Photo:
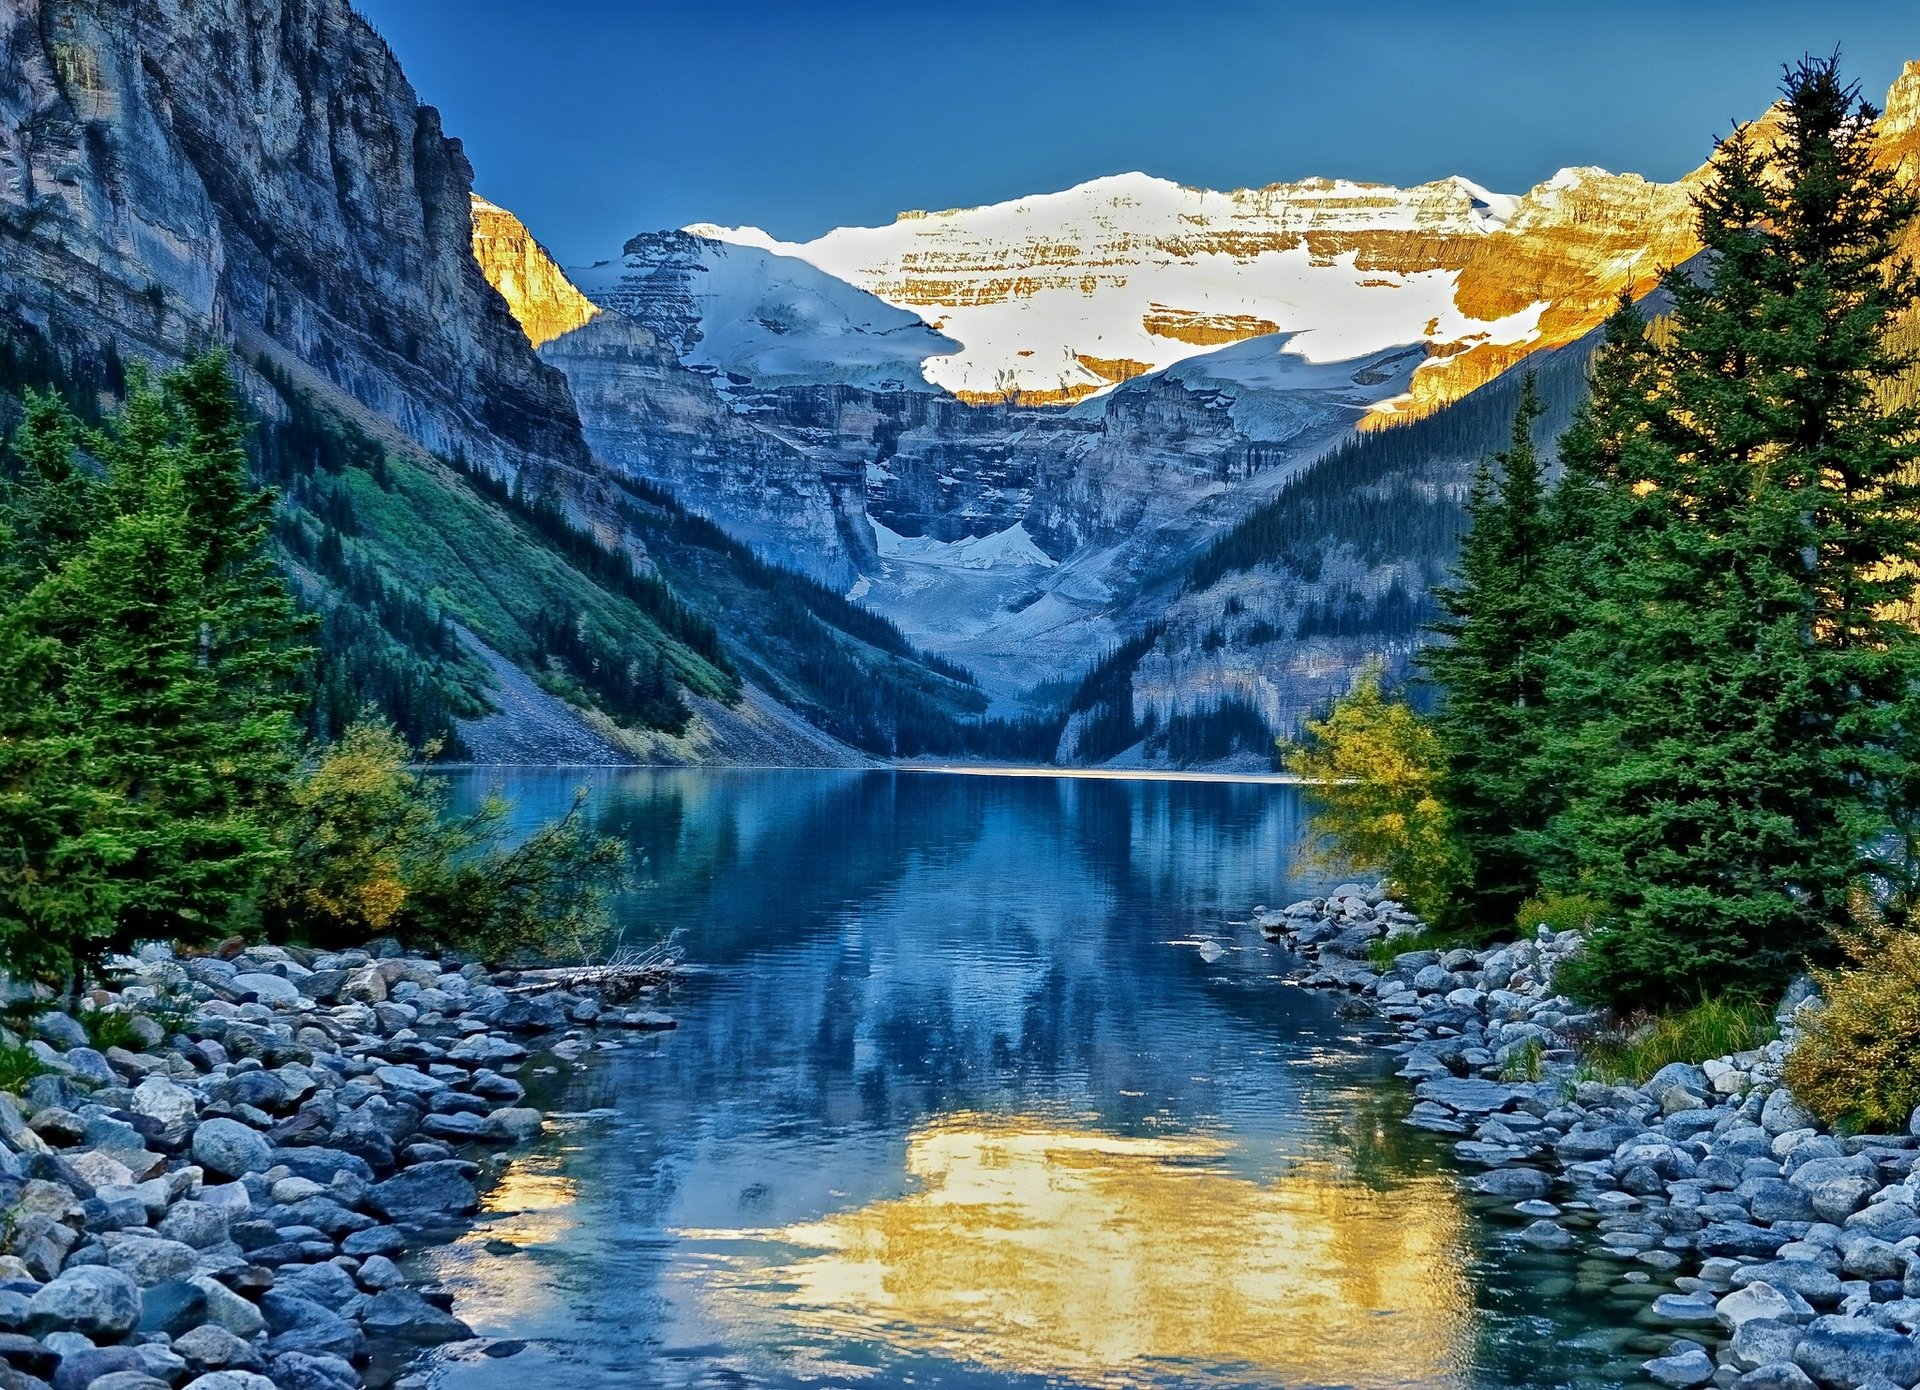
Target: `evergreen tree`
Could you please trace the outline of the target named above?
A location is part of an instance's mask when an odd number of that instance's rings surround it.
[[[1530,373],[1524,382],[1508,448],[1477,470],[1467,508],[1468,524],[1452,583],[1436,595],[1444,616],[1431,629],[1448,640],[1426,648],[1420,660],[1445,693],[1433,722],[1446,761],[1445,796],[1464,860],[1470,865],[1467,888],[1449,907],[1447,925],[1505,925],[1536,887],[1532,840],[1546,820],[1546,791],[1535,754],[1545,713],[1542,686],[1547,607],[1542,587],[1547,553],[1544,472],[1533,435],[1542,408]]]
[[[1673,310],[1648,371],[1622,353],[1618,380],[1597,379],[1588,433],[1571,451],[1597,496],[1556,509],[1595,527],[1573,633],[1554,647],[1554,687],[1575,692],[1576,791],[1560,823],[1561,843],[1579,847],[1578,870],[1618,915],[1592,938],[1579,974],[1586,991],[1620,1003],[1680,1003],[1710,990],[1768,991],[1844,924],[1864,845],[1884,827],[1910,771],[1896,735],[1910,711],[1915,640],[1892,606],[1911,597],[1920,536],[1912,467],[1920,453],[1920,415],[1881,407],[1875,391],[1909,366],[1887,341],[1893,319],[1920,299],[1911,269],[1895,259],[1900,236],[1917,211],[1914,198],[1871,160],[1872,111],[1827,61],[1809,60],[1788,73],[1780,147],[1762,151],[1746,128],[1722,142],[1697,203],[1705,270],[1665,276]],[[1601,655],[1604,678],[1577,668]]]

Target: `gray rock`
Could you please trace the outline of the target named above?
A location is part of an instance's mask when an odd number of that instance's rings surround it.
[[[538,1138],[544,1130],[544,1121],[540,1110],[528,1107],[506,1107],[494,1112],[488,1120],[489,1128],[497,1138],[510,1143],[526,1143]]]
[[[119,1084],[119,1078],[103,1054],[90,1047],[74,1047],[64,1054],[64,1060],[71,1074],[75,1079],[96,1087],[107,1087]]]
[[[90,1046],[90,1039],[83,1026],[71,1015],[58,1011],[50,1011],[41,1014],[33,1020],[33,1031],[40,1038],[62,1050]]]
[[[1478,1078],[1450,1078],[1438,1078],[1421,1083],[1416,1089],[1416,1097],[1443,1105],[1457,1112],[1475,1114],[1496,1112],[1513,1102],[1517,1093],[1513,1087]]]
[[[1796,1167],[1787,1181],[1809,1194],[1818,1219],[1838,1223],[1863,1206],[1868,1196],[1880,1185],[1873,1175],[1873,1163],[1862,1155],[1848,1158],[1815,1158]]]
[[[107,1375],[131,1371],[146,1376],[144,1363],[136,1350],[130,1347],[116,1346],[81,1350],[62,1356],[52,1379],[53,1390],[85,1390]]]
[[[206,1249],[220,1244],[228,1239],[229,1219],[225,1211],[204,1201],[184,1200],[173,1204],[157,1228],[160,1236],[199,1249]]]
[[[1788,1241],[1785,1235],[1750,1223],[1730,1222],[1716,1222],[1702,1229],[1694,1239],[1702,1254],[1770,1258]]]
[[[294,983],[277,975],[261,973],[244,973],[235,976],[230,986],[242,999],[252,998],[269,1005],[294,1005],[304,997]]]
[[[113,1340],[128,1334],[139,1322],[141,1305],[138,1287],[126,1274],[106,1266],[90,1265],[70,1269],[38,1290],[30,1299],[30,1317],[35,1328],[75,1331],[97,1339]]]
[[[1543,1218],[1532,1222],[1517,1234],[1516,1238],[1526,1244],[1542,1249],[1558,1250],[1570,1248],[1574,1241],[1572,1235],[1552,1220]]]
[[[1815,1319],[1804,1331],[1794,1350],[1793,1360],[1815,1380],[1839,1390],[1859,1390],[1873,1378],[1884,1376],[1908,1387],[1920,1379],[1920,1347],[1900,1333],[1854,1318],[1829,1314]]]
[[[404,1284],[404,1275],[397,1265],[385,1255],[372,1255],[362,1261],[354,1277],[362,1287],[375,1292]]]
[[[1812,1306],[1796,1292],[1775,1287],[1768,1282],[1752,1282],[1720,1299],[1715,1310],[1716,1318],[1724,1328],[1735,1329],[1745,1322],[1757,1319],[1797,1323],[1809,1321],[1815,1315]]]
[[[185,1280],[173,1280],[145,1288],[141,1293],[142,1313],[138,1329],[143,1332],[162,1332],[176,1336],[203,1322],[206,1318],[207,1300],[203,1290]]]
[[[1471,1189],[1481,1194],[1509,1199],[1523,1200],[1539,1198],[1552,1189],[1552,1180],[1549,1175],[1537,1169],[1521,1168],[1501,1168],[1477,1174],[1468,1181]]]
[[[171,1390],[169,1381],[155,1376],[144,1370],[123,1370],[111,1372],[91,1381],[86,1390]]]
[[[1856,1278],[1871,1280],[1902,1278],[1906,1270],[1907,1254],[1888,1242],[1857,1231],[1844,1232],[1838,1243],[1843,1273]]]
[[[455,1160],[444,1160],[418,1164],[375,1186],[370,1197],[373,1208],[390,1220],[421,1224],[463,1215],[478,1209],[478,1194],[467,1174],[468,1165]]]
[[[197,1103],[193,1094],[184,1087],[169,1079],[151,1075],[134,1088],[132,1099],[132,1109],[159,1121],[164,1125],[183,1125],[193,1121],[197,1113]]]
[[[1668,1293],[1657,1296],[1647,1313],[1651,1320],[1671,1326],[1713,1326],[1716,1322],[1715,1299],[1710,1292],[1701,1291],[1690,1293]]]
[[[472,1338],[472,1330],[457,1318],[427,1302],[411,1289],[389,1288],[372,1296],[361,1311],[360,1320],[367,1333],[427,1345]]]
[[[120,1240],[108,1249],[108,1264],[126,1274],[143,1288],[182,1278],[194,1269],[198,1256],[194,1248],[180,1242],[158,1237],[142,1238]]]
[[[1777,1178],[1761,1178],[1742,1182],[1733,1194],[1748,1205],[1754,1219],[1769,1224],[1780,1221],[1811,1221],[1817,1219],[1812,1197],[1804,1188]]]
[[[264,1376],[244,1371],[223,1370],[211,1372],[200,1376],[189,1382],[181,1390],[279,1390],[272,1381]]]
[[[1793,1362],[1782,1360],[1760,1365],[1742,1375],[1735,1383],[1735,1390],[1814,1390],[1815,1382]]]
[[[1769,1134],[1778,1135],[1796,1130],[1814,1128],[1818,1123],[1817,1118],[1791,1096],[1787,1089],[1777,1089],[1768,1096],[1759,1117],[1761,1125]]]
[[[1829,1306],[1838,1302],[1841,1296],[1841,1283],[1838,1275],[1812,1260],[1783,1260],[1743,1265],[1733,1275],[1734,1283],[1741,1285],[1763,1281],[1784,1290],[1791,1290],[1814,1305]]]
[[[251,1339],[265,1328],[265,1318],[258,1307],[209,1275],[195,1275],[188,1280],[205,1295],[207,1320],[244,1339]]]
[[[175,1338],[172,1349],[197,1370],[239,1369],[256,1370],[260,1368],[259,1359],[251,1344],[216,1324],[207,1322]]]
[[[1767,1364],[1790,1363],[1802,1333],[1801,1325],[1781,1321],[1751,1320],[1741,1324],[1736,1328],[1727,1348],[1731,1364],[1741,1370],[1751,1370]]]
[[[193,1132],[192,1157],[201,1167],[220,1176],[237,1178],[248,1173],[264,1171],[269,1165],[271,1149],[265,1138],[245,1125],[230,1119],[216,1118],[201,1122]]]
[[[1643,1368],[1651,1379],[1674,1390],[1691,1390],[1712,1380],[1715,1370],[1714,1362],[1697,1346],[1672,1355],[1653,1359],[1643,1363]]]

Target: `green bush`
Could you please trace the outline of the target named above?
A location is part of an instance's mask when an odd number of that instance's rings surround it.
[[[0,1091],[17,1092],[43,1072],[45,1068],[29,1048],[22,1043],[0,1044]]]
[[[1597,1039],[1587,1047],[1584,1060],[1590,1073],[1606,1081],[1636,1083],[1647,1081],[1663,1067],[1676,1062],[1693,1064],[1763,1046],[1777,1034],[1771,1009],[1743,1000],[1711,997],[1686,1010],[1641,1018]]]
[[[1851,966],[1816,973],[1826,1006],[1806,1016],[1798,1039],[1787,1060],[1783,1078],[1796,1097],[1828,1123],[1858,1131],[1891,1130],[1904,1132],[1910,1114],[1920,1103],[1920,934],[1903,931],[1878,931],[1851,936],[1843,942]]]

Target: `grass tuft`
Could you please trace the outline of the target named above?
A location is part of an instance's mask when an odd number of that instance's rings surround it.
[[[1648,1080],[1663,1067],[1675,1062],[1696,1063],[1761,1047],[1778,1035],[1770,1007],[1743,1001],[1709,998],[1687,1010],[1643,1019],[1595,1039],[1584,1056],[1587,1069],[1599,1079],[1615,1083],[1639,1083]]]

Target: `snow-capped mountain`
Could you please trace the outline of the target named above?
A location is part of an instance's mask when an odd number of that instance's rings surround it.
[[[923,361],[925,379],[971,402],[1017,398],[1032,404],[1071,402],[1226,344],[1275,333],[1291,333],[1290,354],[1315,364],[1352,361],[1395,347],[1424,345],[1437,362],[1418,396],[1425,405],[1454,396],[1528,351],[1577,338],[1622,290],[1635,291],[1693,249],[1686,189],[1592,169],[1567,169],[1524,195],[1495,194],[1459,176],[1407,189],[1321,178],[1220,193],[1135,173],[1102,178],[1059,192],[976,208],[903,213],[888,227],[841,228],[806,243],[781,243],[757,228],[688,227],[693,235],[798,260],[920,317],[960,345]],[[1479,375],[1452,362],[1463,355],[1480,363]]]

